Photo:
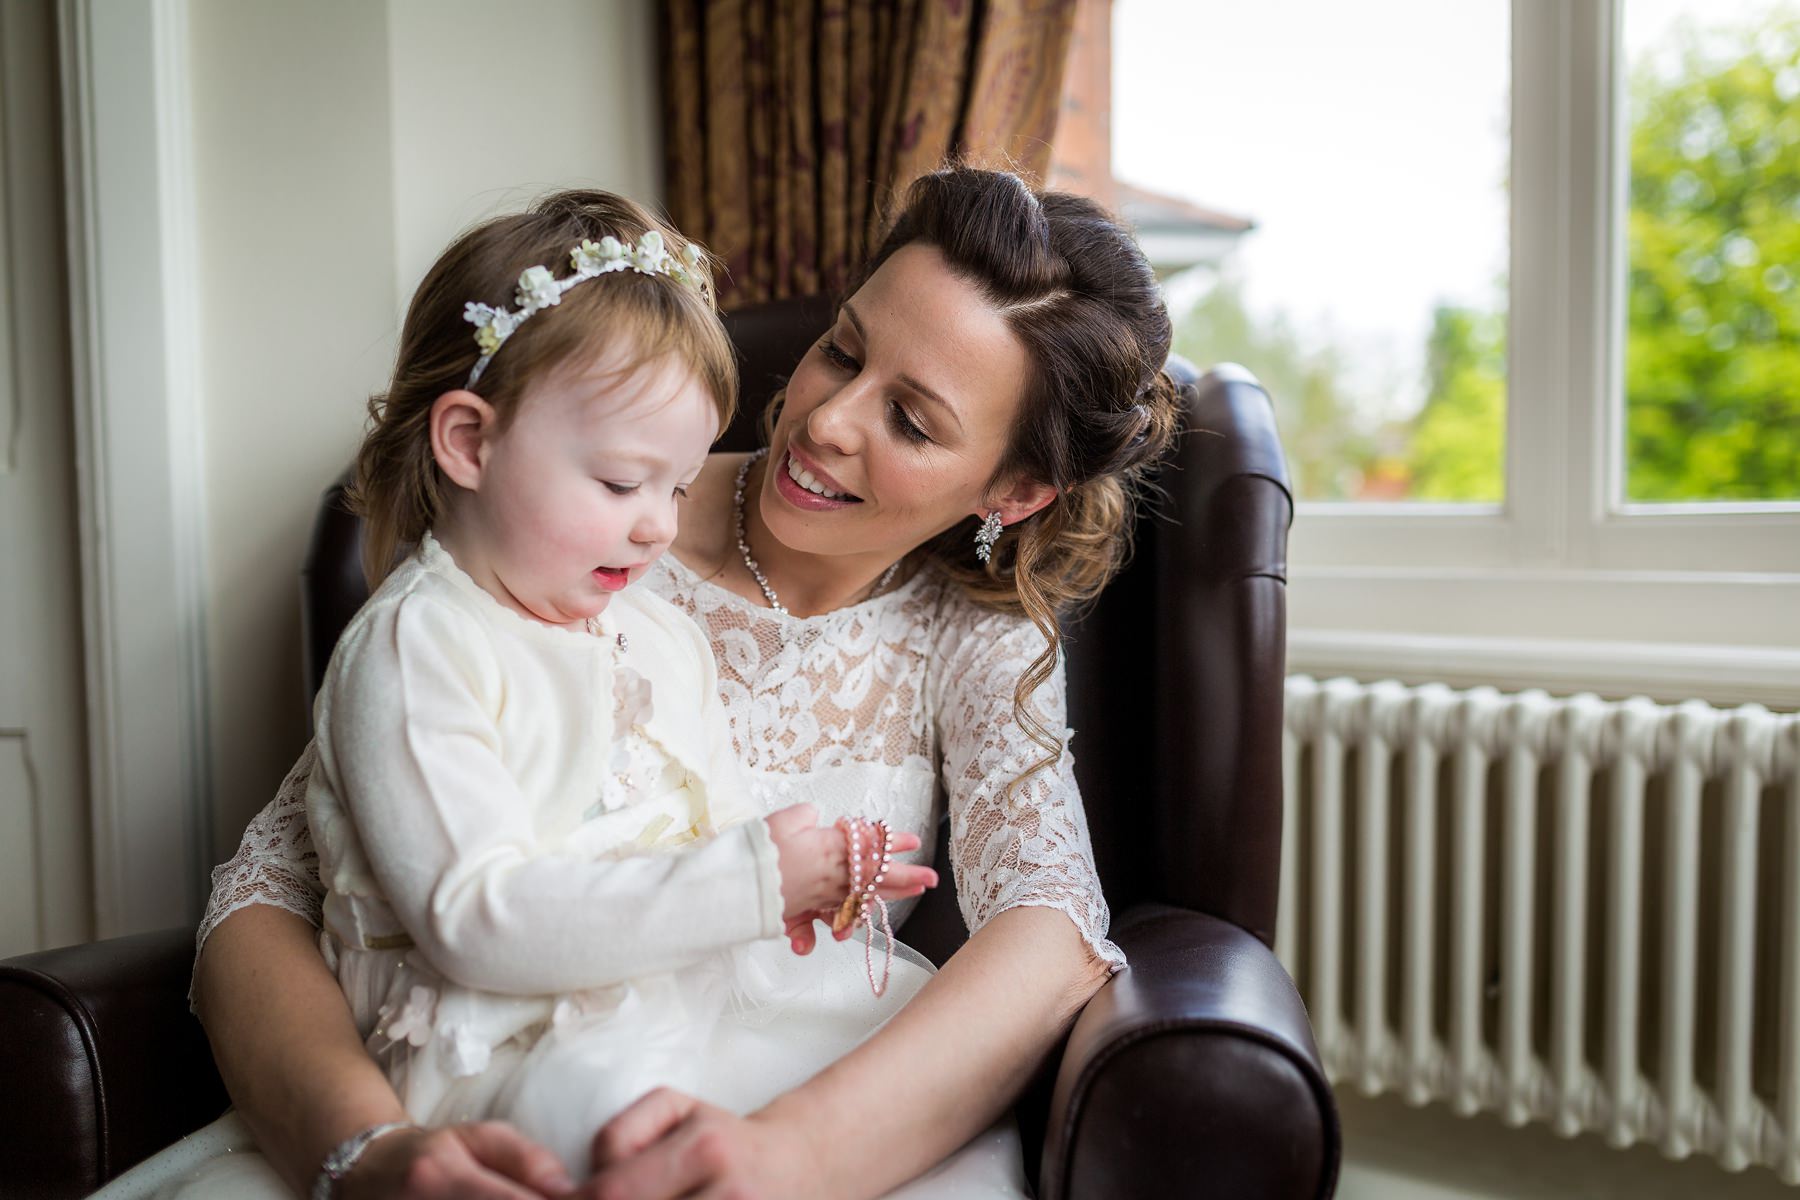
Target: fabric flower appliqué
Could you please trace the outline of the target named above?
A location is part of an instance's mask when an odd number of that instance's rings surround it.
[[[390,1006],[383,1006],[378,1015],[385,1021],[385,1034],[396,1043],[405,1042],[416,1048],[424,1046],[431,1036],[437,996],[434,990],[423,986],[412,986],[407,1002],[394,1014]]]
[[[446,1066],[453,1077],[461,1078],[476,1075],[487,1069],[491,1059],[491,1048],[468,1024],[460,1022],[444,1022],[437,1030],[441,1043]]]
[[[620,667],[616,672],[614,689],[615,705],[615,730],[622,731],[635,727],[643,727],[653,719],[654,709],[650,681],[632,668]]]

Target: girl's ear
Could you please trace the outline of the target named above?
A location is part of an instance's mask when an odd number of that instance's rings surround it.
[[[445,477],[460,487],[472,491],[478,490],[487,456],[487,448],[498,428],[497,413],[487,401],[471,391],[458,389],[440,395],[431,408],[429,419],[430,442],[434,458]]]
[[[1020,480],[995,499],[990,509],[975,514],[978,518],[986,516],[986,511],[996,510],[1000,513],[1002,524],[1009,526],[1032,515],[1046,506],[1056,497],[1056,489],[1052,486],[1034,481]]]

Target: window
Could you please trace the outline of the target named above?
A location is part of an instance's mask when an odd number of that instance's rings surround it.
[[[1505,353],[1510,32],[1507,0],[1463,2],[1293,0],[1257,5],[1159,5],[1127,0],[1119,6],[1116,161],[1120,177],[1244,217],[1248,226],[1210,253],[1158,254],[1177,321],[1177,350],[1196,362],[1240,361],[1257,371],[1276,399],[1295,489],[1307,501],[1504,501]],[[1196,46],[1214,48],[1191,70],[1171,69]],[[1183,110],[1195,114],[1176,142],[1166,118]]]
[[[1227,252],[1168,278],[1182,349],[1201,362],[1233,357],[1259,372],[1275,397],[1301,505],[1291,539],[1291,616],[1296,629],[1800,646],[1800,0],[1367,0],[1272,0],[1259,6],[1119,0],[1114,29],[1115,173],[1122,179],[1252,223]],[[1201,98],[1187,105],[1152,86],[1172,78]]]
[[[1621,458],[1624,500],[1635,503],[1800,500],[1800,4],[1711,0],[1628,0],[1624,12],[1628,170],[1626,327]]]

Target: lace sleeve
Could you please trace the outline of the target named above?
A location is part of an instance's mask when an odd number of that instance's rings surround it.
[[[212,871],[210,896],[197,933],[196,950],[202,949],[209,934],[229,915],[250,905],[265,904],[294,913],[316,927],[321,924],[322,887],[318,859],[307,822],[305,800],[308,782],[316,763],[316,750],[310,742],[282,783],[274,800],[250,822],[235,854]]]
[[[1067,746],[1065,679],[1061,663],[1030,701],[1047,728],[1066,743],[1058,762],[1033,774],[1009,799],[1006,787],[1046,754],[1014,718],[1015,684],[1043,646],[1042,635],[1025,619],[973,609],[968,619],[951,618],[940,645],[936,713],[951,820],[951,852],[961,910],[971,934],[1006,909],[1029,906],[1054,908],[1070,917],[1097,958],[1116,971],[1126,965],[1122,951],[1106,938],[1110,917],[1095,867],[1089,834]]]

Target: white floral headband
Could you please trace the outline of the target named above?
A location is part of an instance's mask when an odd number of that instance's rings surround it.
[[[469,375],[466,387],[473,388],[500,347],[525,320],[542,310],[559,304],[562,294],[580,282],[616,271],[631,270],[648,275],[665,275],[678,282],[704,291],[706,284],[699,247],[691,242],[684,246],[680,260],[667,252],[661,232],[646,231],[633,246],[609,235],[597,243],[585,239],[570,255],[573,272],[558,280],[546,266],[534,266],[525,270],[518,280],[514,310],[471,301],[465,305],[464,319],[476,326],[475,339],[481,353]]]

